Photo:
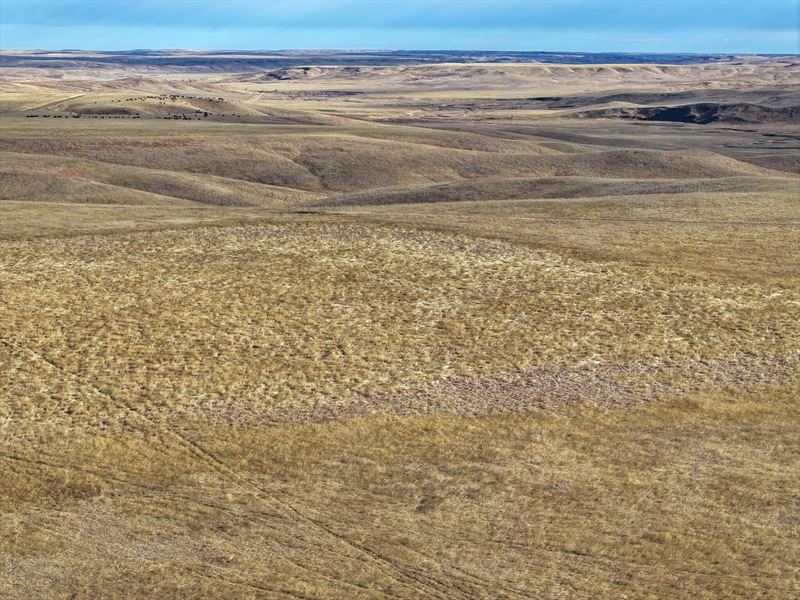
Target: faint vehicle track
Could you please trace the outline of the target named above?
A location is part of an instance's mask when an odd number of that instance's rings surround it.
[[[295,522],[307,524],[351,548],[379,565],[384,574],[402,585],[409,586],[428,597],[441,598],[450,598],[455,597],[468,598],[472,597],[449,582],[444,582],[380,553],[337,532],[329,526],[307,515],[293,505],[270,494],[253,481],[237,473],[217,457],[186,437],[158,424],[155,420],[140,412],[128,401],[118,398],[89,382],[82,381],[78,375],[54,362],[44,355],[0,336],[0,343],[18,352],[24,352],[84,385],[128,411],[144,423],[146,427],[160,434],[166,444],[168,437],[186,450],[199,461],[204,463],[221,476],[236,483],[241,487],[248,490],[263,501],[272,502]],[[490,584],[477,584],[488,588]]]
[[[36,110],[48,108],[56,105],[83,97],[86,94],[80,94],[66,98],[63,98],[58,100],[49,102],[39,105],[27,108],[26,110]]]
[[[105,469],[92,468],[82,465],[50,459],[46,460],[39,458],[22,456],[0,452],[0,459],[16,462],[31,469],[34,474],[39,474],[42,467],[82,473],[110,481],[117,485],[138,490],[137,498],[167,501],[181,501],[181,511],[187,512],[187,504],[241,517],[241,514],[222,503],[207,499],[203,500],[193,496],[173,491],[163,495],[148,494],[143,492],[159,490],[150,486],[117,477]],[[364,585],[333,578],[285,556],[282,559],[306,573],[311,573],[337,586],[350,587],[391,598],[400,598],[390,593],[368,588]],[[185,567],[184,570],[198,576],[210,578],[231,585],[265,591],[276,591],[269,589],[218,577],[209,577],[203,573]],[[258,513],[248,513],[249,518],[269,527],[274,526],[271,522]],[[219,529],[218,534],[228,539],[232,544],[236,545],[237,537]],[[282,593],[301,598],[307,598],[307,596],[298,595],[286,590],[281,590]],[[35,526],[47,531],[53,531],[38,521]],[[34,511],[49,514],[49,510],[32,507]],[[202,510],[194,510],[198,514],[202,514]]]

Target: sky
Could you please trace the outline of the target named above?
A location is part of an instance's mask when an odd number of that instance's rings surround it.
[[[611,52],[800,53],[800,0],[170,0],[0,0],[0,49],[81,49],[90,50],[169,49],[392,49]]]

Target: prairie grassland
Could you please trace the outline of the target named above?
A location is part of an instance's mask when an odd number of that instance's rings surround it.
[[[795,551],[798,457],[795,444],[800,367],[797,289],[659,269],[573,259],[550,252],[459,235],[360,225],[292,223],[3,242],[3,406],[4,504],[15,516],[7,523],[8,589],[51,594],[226,595],[517,597],[528,594],[713,596],[761,592],[777,597],[791,593],[796,581],[786,558]]]
[[[242,482],[220,473],[211,464],[149,430],[136,437],[132,422],[126,435],[63,435],[44,449],[29,447],[4,462],[4,505],[12,512],[3,541],[9,567],[4,583],[7,596],[153,596],[276,597],[618,597],[791,597],[797,590],[796,571],[797,408],[796,385],[735,398],[719,392],[624,411],[556,407],[515,414],[475,417],[443,415],[395,419],[373,418],[255,429],[196,426],[208,436],[199,439],[235,468]]]
[[[800,270],[798,254],[786,250],[800,245],[800,193],[797,180],[772,179],[761,191],[662,193],[559,199],[539,199],[429,203],[425,202],[399,205],[337,207],[326,211],[372,219],[379,222],[469,233],[567,252],[571,255],[606,260],[621,260],[633,264],[653,263],[696,271],[725,273],[758,280],[768,277],[784,278],[789,285],[794,285]],[[734,186],[747,185],[742,180],[734,180]]]
[[[654,125],[572,119],[554,108],[542,119],[526,100],[543,90],[580,96],[581,107],[623,92],[636,101],[664,92],[729,98],[739,94],[783,103],[796,91],[797,67],[740,65],[618,66],[469,65],[399,68],[282,70],[276,82],[255,73],[154,73],[119,67],[98,77],[43,69],[41,95],[11,67],[0,82],[0,209],[0,598],[788,598],[800,595],[800,260],[800,196],[789,153],[797,137],[784,123],[741,126]],[[157,102],[132,101],[128,107],[151,111],[139,120],[26,118],[21,113],[117,107],[152,91],[224,94],[227,107],[251,120],[166,121]]]
[[[545,251],[536,251],[469,237],[334,224],[296,224],[207,228],[92,238],[11,242],[4,245],[4,338],[42,354],[77,376],[131,397],[140,396],[149,407],[193,413],[204,409],[227,411],[233,421],[248,413],[268,417],[271,411],[325,409],[327,402],[346,403],[348,394],[381,392],[453,377],[474,377],[519,369],[567,368],[589,363],[660,362],[665,356],[700,361],[740,357],[755,364],[768,355],[789,356],[800,327],[793,319],[800,297],[795,289],[775,289],[767,296],[759,287],[689,275],[573,260]],[[266,367],[270,378],[257,376]]]

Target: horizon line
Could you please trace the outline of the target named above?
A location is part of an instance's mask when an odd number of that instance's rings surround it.
[[[635,55],[640,54],[663,55],[729,56],[800,56],[799,52],[753,52],[719,51],[696,52],[690,51],[605,50],[601,51],[595,50],[514,50],[492,49],[441,49],[419,48],[272,48],[250,49],[224,48],[196,48],[182,47],[166,48],[146,47],[112,50],[108,49],[72,48],[8,48],[0,47],[0,52],[86,52],[109,53],[144,52],[173,52],[177,51],[192,52],[209,52],[230,53],[235,52],[246,54],[273,52],[336,52],[347,53],[366,52],[387,53],[408,52],[431,53],[475,53],[479,52],[488,53],[521,54],[584,54],[593,55],[612,54]]]

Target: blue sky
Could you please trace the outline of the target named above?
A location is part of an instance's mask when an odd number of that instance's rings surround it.
[[[73,48],[115,50],[142,48],[286,49],[305,48],[618,51],[681,52],[800,53],[800,0],[335,0],[137,0],[0,0],[0,48],[51,49]]]

